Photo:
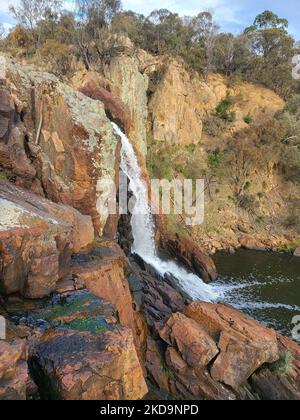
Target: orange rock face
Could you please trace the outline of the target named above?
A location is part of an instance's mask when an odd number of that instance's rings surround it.
[[[6,79],[1,81],[0,90],[0,114],[2,122],[0,129],[0,165],[7,177],[18,185],[41,195],[46,195],[50,200],[72,206],[82,213],[92,217],[96,233],[101,236],[109,215],[103,211],[105,187],[109,181],[113,184],[117,181],[117,175],[119,170],[118,143],[109,120],[106,116],[103,103],[93,100],[63,84],[55,76],[36,71],[4,58]]]
[[[211,369],[211,375],[214,380],[224,383],[236,389],[240,386],[263,364],[276,362],[279,358],[279,351],[277,339],[277,334],[272,330],[264,327],[255,321],[226,305],[216,305],[197,302],[193,302],[184,313],[198,323],[215,341],[220,351],[219,355],[214,362]]]
[[[124,273],[124,257],[120,249],[115,245],[111,244],[111,249],[109,255],[106,255],[101,252],[101,248],[95,250],[74,260],[72,270],[75,277],[83,281],[86,287],[95,295],[111,302],[118,312],[120,323],[132,330],[138,348],[145,337],[144,328],[140,321],[138,314],[134,309],[134,304],[129,285]]]
[[[94,234],[92,222],[90,216],[83,216],[77,211],[69,207],[56,204],[18,188],[6,182],[0,182],[0,202],[1,206],[0,223],[0,283],[1,291],[7,294],[18,292],[29,298],[40,298],[48,295],[55,290],[57,281],[68,273],[71,255],[74,250],[78,251],[91,243],[94,238]]]
[[[219,351],[214,341],[198,323],[177,312],[171,316],[160,333],[161,338],[170,345],[175,345],[184,359],[190,366],[199,368],[207,366],[218,353]]]
[[[130,400],[141,399],[148,391],[134,345],[131,331],[125,328],[102,334],[97,334],[56,331],[49,331],[41,338],[41,342],[37,345],[32,362],[39,375],[48,377],[50,386],[45,392],[49,395],[41,395],[52,399],[75,400]]]
[[[211,304],[200,302],[193,302],[185,309],[184,314],[178,313],[171,315],[159,333],[161,338],[168,346],[166,350],[161,350],[163,362],[168,370],[168,384],[160,383],[161,389],[168,390],[179,398],[189,399],[193,398],[200,399],[207,398],[215,400],[254,399],[279,400],[300,400],[300,350],[297,344],[279,335],[274,331],[264,327],[257,322],[226,305],[220,304]],[[152,364],[146,365],[152,377],[157,372]],[[160,348],[157,341],[156,348]],[[152,342],[151,348],[155,347]]]

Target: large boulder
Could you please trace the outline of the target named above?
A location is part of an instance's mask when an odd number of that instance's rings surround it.
[[[86,332],[48,330],[40,340],[31,359],[31,365],[34,370],[36,381],[42,390],[42,398],[47,399],[80,400],[134,400],[143,398],[147,391],[147,387],[134,345],[132,333],[129,329],[120,328],[114,331],[109,331],[103,334],[93,334]]]
[[[300,400],[300,350],[298,345],[290,340],[279,335],[274,331],[265,327],[234,309],[225,304],[210,304],[202,302],[194,302],[186,307],[184,314],[176,313],[171,315],[159,332],[162,341],[148,342],[149,349],[147,353],[147,368],[150,376],[162,390],[167,391],[181,399],[194,399],[232,400],[236,399],[249,400],[261,399],[274,400]],[[161,356],[160,364],[167,375],[168,382],[162,381],[159,369],[156,365]]]
[[[219,351],[214,341],[198,323],[186,317],[184,314],[176,313],[171,316],[160,333],[161,338],[168,344],[176,347],[182,356],[183,359],[192,367],[200,368],[208,365],[219,352]]]
[[[185,311],[186,315],[198,323],[216,343],[220,352],[211,367],[211,375],[214,380],[218,381],[237,389],[250,378],[255,371],[266,363],[275,363],[279,358],[279,349],[276,332],[270,329],[264,327],[255,321],[232,308],[223,304],[210,304],[199,302],[193,302]]]
[[[118,140],[114,134],[109,120],[106,116],[103,103],[92,99],[62,83],[53,75],[36,71],[29,67],[23,66],[3,57],[1,65],[6,78],[1,81],[3,89],[0,93],[0,113],[5,118],[0,131],[0,165],[8,177],[12,179],[19,185],[45,195],[51,200],[72,206],[82,213],[92,217],[96,233],[101,235],[108,219],[109,215],[104,206],[106,192],[108,184],[116,182],[119,168],[118,149]]]
[[[0,182],[0,287],[2,292],[9,294],[18,292],[29,298],[40,298],[48,295],[55,290],[57,281],[68,273],[71,261],[71,254],[88,246],[94,240],[94,231],[90,216],[83,216],[77,211],[71,207],[56,204],[5,182]]]

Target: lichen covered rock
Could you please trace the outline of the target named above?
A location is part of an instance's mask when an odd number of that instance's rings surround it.
[[[104,72],[105,76],[111,84],[111,92],[116,96],[121,99],[124,104],[128,107],[131,118],[131,125],[126,133],[128,136],[135,144],[140,153],[145,157],[147,150],[147,125],[148,111],[147,104],[148,100],[147,95],[148,83],[149,83],[147,74],[144,73],[140,67],[140,62],[133,49],[113,58],[106,67]]]
[[[62,83],[53,75],[36,71],[29,67],[23,66],[4,58],[4,63],[6,79],[1,82],[5,89],[0,96],[0,112],[5,118],[1,132],[0,144],[1,150],[0,164],[9,178],[14,178],[18,185],[46,195],[50,200],[73,206],[82,213],[92,217],[96,233],[101,235],[108,219],[108,215],[103,205],[105,189],[108,183],[116,181],[118,166],[118,140],[115,136],[110,122],[106,116],[103,104],[99,101],[91,99]]]
[[[95,236],[90,216],[83,216],[77,211],[70,207],[56,204],[5,182],[0,182],[0,273],[0,287],[2,292],[9,294],[18,292],[30,298],[40,298],[48,295],[55,290],[57,281],[68,273],[70,266],[72,252],[77,251],[84,248],[92,242]]]

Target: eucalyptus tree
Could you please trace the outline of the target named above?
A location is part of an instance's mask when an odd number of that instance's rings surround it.
[[[41,28],[39,23],[46,18],[49,11],[60,11],[62,4],[61,0],[19,0],[18,4],[17,6],[11,5],[9,7],[10,12],[19,23],[22,26],[30,31],[36,48],[38,48],[40,44],[41,38]]]
[[[87,68],[90,68],[93,59],[94,53],[97,55],[99,60],[102,61],[107,51],[106,44],[107,39],[109,36],[109,29],[113,19],[116,14],[121,13],[122,5],[120,0],[76,0],[77,30],[77,38],[80,54]]]

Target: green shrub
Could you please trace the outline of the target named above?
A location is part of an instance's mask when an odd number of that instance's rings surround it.
[[[230,108],[232,104],[232,101],[230,97],[227,97],[224,99],[217,105],[216,110],[216,114],[219,118],[228,122],[233,122],[235,121],[236,115],[234,111],[230,111]]]
[[[197,145],[195,144],[188,144],[190,145],[186,145],[185,148],[189,154],[190,152],[191,154],[195,152]]]
[[[300,104],[300,95],[298,94],[291,97],[286,105],[285,109],[283,109],[291,114],[296,115],[298,114],[299,116]]]
[[[72,50],[70,46],[59,42],[53,39],[48,39],[40,49],[39,47],[37,56],[46,62],[50,70],[59,76],[68,74],[70,72],[72,57]]]
[[[250,181],[246,181],[244,186],[244,190],[248,190],[249,189],[251,185]]]
[[[215,169],[219,168],[220,165],[222,160],[222,153],[219,148],[217,148],[214,150],[209,152],[208,157],[208,164],[211,169]]]
[[[244,117],[244,122],[249,125],[253,123],[253,118],[249,113],[248,115]]]

